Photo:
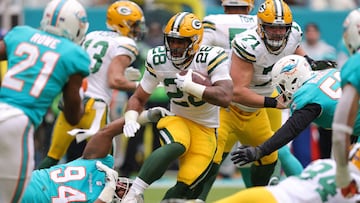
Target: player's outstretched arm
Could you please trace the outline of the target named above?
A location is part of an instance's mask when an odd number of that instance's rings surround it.
[[[234,164],[241,166],[258,160],[265,156],[270,154],[288,143],[292,140],[298,135],[320,114],[321,110],[321,106],[317,104],[309,104],[301,109],[294,112],[293,114],[279,130],[269,139],[259,146],[255,147],[249,146],[241,146],[231,153],[232,157],[231,159]]]
[[[111,148],[112,144],[112,138],[123,133],[123,127],[125,123],[125,119],[123,117],[113,121],[107,125],[95,134],[90,140],[87,144],[84,150],[83,155],[83,159],[93,159],[105,157],[108,153]],[[144,111],[139,115],[138,120],[139,124],[144,124],[150,122],[157,122],[161,117],[175,115],[163,107],[154,107]]]
[[[342,96],[339,100],[338,104],[335,111],[334,118],[332,126],[333,133],[332,138],[333,153],[336,163],[336,184],[338,188],[346,188],[351,186],[351,179],[349,171],[348,160],[348,151],[350,144],[349,138],[353,131],[354,122],[357,116],[358,108],[359,95],[356,89],[350,84],[346,84],[342,89]]]

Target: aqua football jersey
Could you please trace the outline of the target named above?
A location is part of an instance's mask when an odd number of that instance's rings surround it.
[[[84,76],[89,75],[89,71],[90,59],[86,52],[78,45],[65,38],[59,37],[28,26],[17,26],[7,33],[4,39],[6,47],[8,62],[8,70],[3,80],[0,95],[0,102],[4,102],[20,109],[30,118],[36,128],[41,123],[44,115],[54,99],[62,90],[64,86],[68,81],[69,76],[76,74],[80,74]]]
[[[360,66],[359,62],[360,58],[360,52],[357,52],[349,58],[342,68],[340,73],[341,79],[341,87],[345,86],[345,85],[350,83],[351,84],[356,88],[358,93],[360,94]],[[354,126],[354,135],[360,135],[360,120],[359,116],[360,114],[358,113],[357,119]]]
[[[22,203],[51,203],[60,202],[64,203],[69,202],[94,202],[98,197],[105,186],[105,172],[99,171],[96,166],[96,161],[100,161],[107,166],[111,168],[113,167],[114,161],[112,156],[108,155],[107,157],[99,159],[84,159],[80,158],[66,164],[57,165],[50,168],[33,171],[31,179],[23,197]]]
[[[340,80],[340,74],[338,70],[334,69],[330,69],[322,71],[317,71],[314,77],[308,81],[295,92],[292,104],[291,105],[291,112],[302,108],[308,104],[316,103],[321,105],[322,111],[319,116],[319,117],[314,120],[314,123],[324,128],[330,129],[331,127],[337,102],[341,95]]]

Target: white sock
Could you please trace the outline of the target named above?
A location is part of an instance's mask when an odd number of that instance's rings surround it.
[[[136,177],[132,184],[131,189],[132,190],[138,195],[139,194],[143,194],[145,189],[149,187],[149,184],[148,184],[138,177]]]

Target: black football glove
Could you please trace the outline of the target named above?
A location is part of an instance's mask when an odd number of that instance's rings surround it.
[[[335,61],[327,60],[320,60],[316,61],[309,57],[309,56],[306,55],[304,56],[310,65],[312,69],[312,70],[316,71],[318,70],[322,70],[330,68],[335,68],[337,67],[337,63]]]
[[[260,148],[259,147],[245,146],[241,146],[231,153],[231,160],[235,165],[242,166],[252,162],[255,161],[260,160],[258,159],[262,158],[262,153]]]

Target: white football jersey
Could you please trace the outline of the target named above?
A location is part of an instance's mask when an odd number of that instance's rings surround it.
[[[303,172],[298,176],[293,176],[289,177],[282,181],[276,186],[268,186],[267,188],[273,195],[276,199],[278,203],[306,203],[354,203],[360,199],[360,196],[358,195],[350,199],[345,199],[342,195],[339,189],[336,188],[335,182],[336,164],[334,160],[330,159],[320,159],[313,162],[305,168]],[[357,185],[359,185],[360,178],[359,174],[351,173],[351,177],[357,182]]]
[[[214,46],[219,46],[225,49],[228,54],[230,53],[231,42],[237,33],[238,34],[244,32],[245,30],[252,29],[256,28],[257,24],[257,16],[253,15],[229,14],[219,14],[213,15],[205,16],[203,22],[204,29],[204,33],[203,37],[202,44]]]
[[[111,101],[112,89],[108,85],[108,68],[113,58],[120,55],[125,55],[130,57],[131,63],[135,61],[138,51],[135,41],[133,39],[120,35],[116,32],[108,31],[93,31],[86,35],[83,45],[84,48],[87,52],[90,57],[91,61],[90,70],[90,74],[87,78],[88,82],[88,86],[85,95],[94,98],[103,99],[108,105]]]
[[[265,96],[269,96],[273,93],[273,88],[271,85],[271,75],[270,75],[273,65],[281,58],[288,55],[293,54],[301,42],[302,38],[302,32],[300,27],[297,23],[293,22],[290,35],[289,35],[287,43],[285,47],[281,53],[277,55],[270,53],[267,49],[263,41],[255,29],[251,29],[236,35],[232,43],[232,53],[245,60],[253,64],[254,72],[252,80],[249,88],[258,94]],[[257,108],[248,107],[237,103],[233,105],[235,105],[241,109],[245,111],[252,112],[257,110]]]
[[[148,51],[146,63],[146,70],[140,83],[142,87],[147,93],[151,94],[157,86],[158,84],[162,83],[170,100],[170,108],[171,112],[205,126],[213,128],[219,127],[219,107],[192,96],[178,89],[174,80],[177,78],[176,75],[181,70],[174,66],[170,60],[169,61],[166,55],[166,50],[164,46],[158,46]],[[221,80],[231,80],[228,70],[228,56],[223,48],[203,45],[195,55],[191,63],[186,69],[192,69],[209,76],[212,83]]]

